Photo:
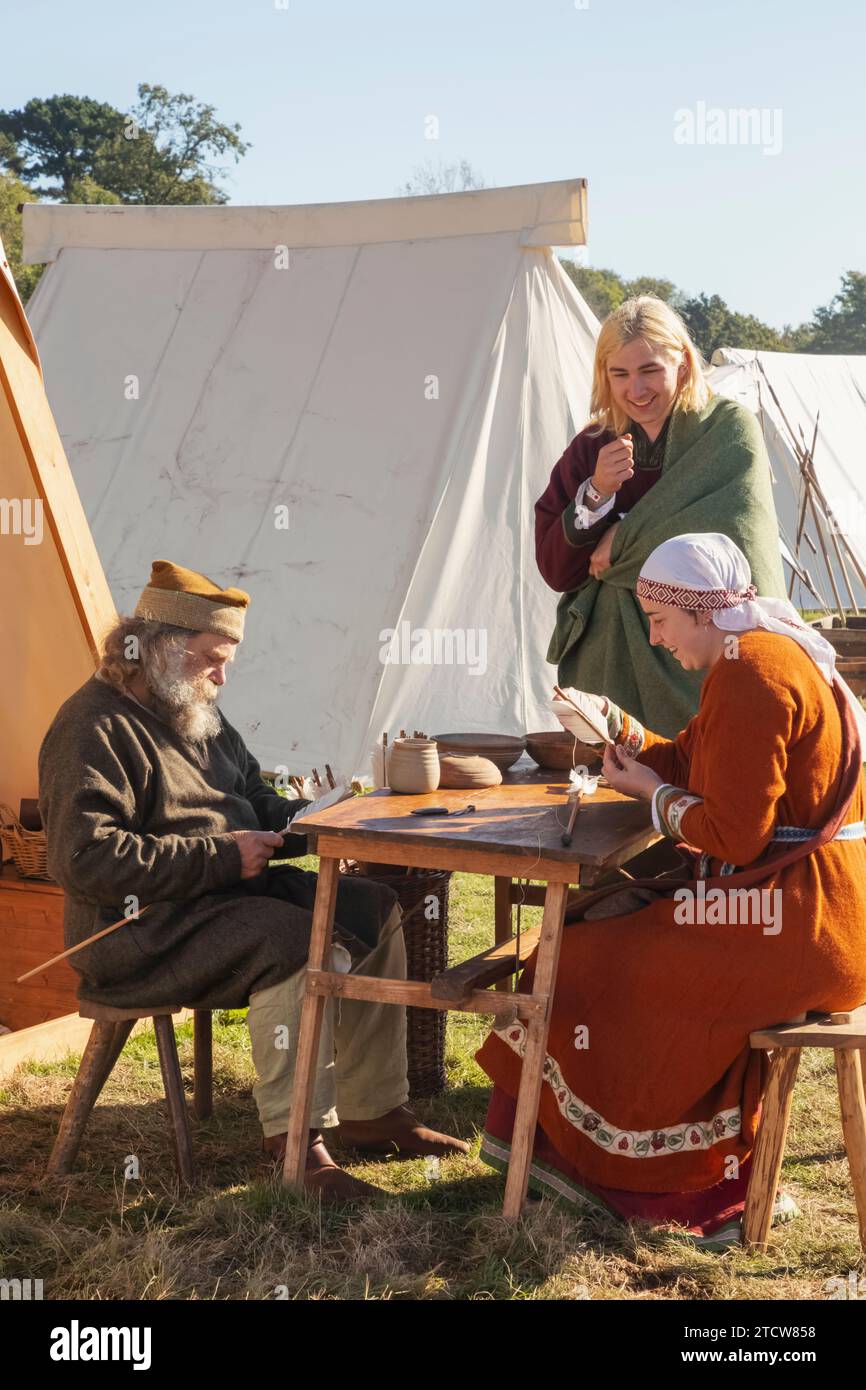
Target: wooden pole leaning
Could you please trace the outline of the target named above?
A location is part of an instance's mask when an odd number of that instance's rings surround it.
[[[294,1080],[283,1173],[285,1183],[302,1187],[305,1174],[310,1112],[312,1103],[322,1022],[326,1000],[325,996],[306,992],[302,1006]],[[339,860],[335,858],[321,858],[314,904],[308,965],[311,970],[323,971],[330,963],[332,934],[339,874]]]
[[[520,1080],[506,1183],[503,1213],[506,1220],[515,1221],[520,1215],[527,1191],[541,1091],[552,1001],[558,966],[566,905],[568,898],[568,883],[549,883],[547,887],[532,993],[547,1002],[543,1017],[527,1020],[527,1039]]]

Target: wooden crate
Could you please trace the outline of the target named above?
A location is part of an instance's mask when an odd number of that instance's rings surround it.
[[[5,1075],[23,1060],[48,1060],[85,1044],[91,1022],[78,1019],[76,993],[78,976],[65,961],[19,985],[14,982],[21,974],[64,949],[62,925],[64,894],[58,885],[20,878],[11,863],[0,869],[0,1021],[14,1031],[0,1036],[0,1076]]]

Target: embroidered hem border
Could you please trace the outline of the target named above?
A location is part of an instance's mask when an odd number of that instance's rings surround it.
[[[624,1218],[602,1199],[542,1160],[533,1157],[530,1167],[528,1187],[535,1195],[564,1199],[575,1205],[583,1204],[613,1216],[621,1222]],[[722,1251],[742,1243],[742,1219],[736,1217],[703,1236],[680,1225],[664,1223],[655,1229],[663,1229],[670,1235],[705,1251]],[[511,1156],[511,1145],[483,1131],[480,1154],[481,1160],[500,1173],[506,1174]],[[802,1214],[793,1198],[787,1192],[778,1192],[774,1206],[772,1225],[787,1223]]]
[[[543,1069],[543,1079],[550,1087],[559,1110],[568,1123],[599,1147],[623,1157],[639,1159],[667,1156],[673,1151],[695,1152],[708,1149],[720,1142],[740,1133],[742,1120],[740,1107],[734,1107],[721,1112],[706,1121],[691,1121],[644,1131],[623,1130],[612,1124],[573,1093],[564,1080],[559,1065],[553,1057],[547,1053]],[[496,1029],[496,1035],[522,1058],[525,1053],[527,1030],[519,1020],[503,1029]]]

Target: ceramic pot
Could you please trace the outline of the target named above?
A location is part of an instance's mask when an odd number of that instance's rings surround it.
[[[525,740],[521,737],[496,734],[470,733],[437,734],[434,737],[439,747],[440,754],[452,754],[481,757],[493,761],[502,773],[508,771],[522,754],[525,746]]]
[[[582,763],[593,771],[601,764],[602,750],[598,747],[584,743],[565,730],[555,732],[547,731],[526,734],[526,752],[541,768],[567,770]]]
[[[394,739],[388,762],[388,782],[392,791],[404,794],[422,794],[438,789],[440,772],[438,752],[435,741],[421,738]]]
[[[487,758],[440,753],[440,788],[458,789],[483,788],[501,784],[504,776],[494,762]]]

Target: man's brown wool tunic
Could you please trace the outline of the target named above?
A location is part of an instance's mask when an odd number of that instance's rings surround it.
[[[82,977],[79,995],[120,1008],[174,1003],[202,1007],[244,1007],[253,992],[277,982],[303,967],[308,951],[316,875],[290,866],[268,867],[253,879],[241,881],[241,857],[232,830],[283,830],[290,815],[306,802],[285,800],[264,783],[258,763],[220,710],[221,732],[198,744],[187,741],[155,714],[94,675],[62,705],[44,738],[39,757],[40,806],[47,837],[49,871],[65,890],[65,945],[73,945],[127,914],[130,894],[152,910],[70,959]],[[389,888],[361,878],[345,879],[338,886],[335,935],[357,958],[370,951],[397,898]],[[307,852],[305,835],[288,835],[276,858],[294,857]]]

